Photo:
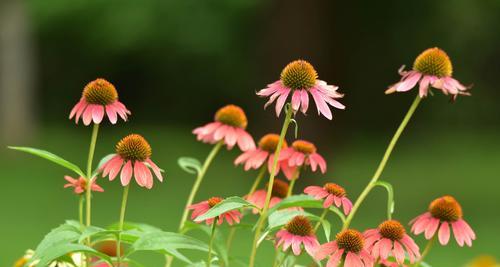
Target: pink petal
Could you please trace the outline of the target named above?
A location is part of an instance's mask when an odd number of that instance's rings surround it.
[[[447,222],[443,222],[440,227],[438,233],[439,241],[441,245],[445,245],[449,242],[450,234],[449,224]]]
[[[345,261],[345,267],[364,267],[363,263],[358,255],[352,252],[348,252]]]
[[[301,90],[294,90],[292,97],[291,103],[293,111],[298,111],[301,103]]]
[[[307,110],[308,110],[309,100],[308,92],[305,90],[300,90],[301,102],[301,109],[302,113],[306,114]]]
[[[334,200],[334,196],[331,194],[330,193],[324,202],[323,205],[324,208],[328,208],[329,207],[333,204]]]
[[[313,88],[309,90],[309,91],[313,97],[314,100],[316,104],[318,110],[318,114],[323,114],[327,119],[331,120],[332,118],[332,114],[328,106],[320,93],[314,88]]]
[[[394,241],[394,248],[392,252],[398,263],[402,265],[404,263],[405,257],[405,252],[402,246],[398,241]]]
[[[104,116],[104,107],[101,105],[94,105],[92,112],[92,117],[95,124],[97,124],[101,123]]]
[[[410,71],[407,78],[400,82],[396,88],[396,91],[400,92],[404,92],[409,90],[413,88],[422,76],[421,74],[415,71]]]
[[[84,125],[89,125],[91,122],[92,121],[93,105],[87,105],[86,109],[84,110],[82,118],[83,120]]]
[[[279,116],[282,110],[288,96],[291,90],[289,89],[283,89],[279,91],[280,93],[280,95],[278,99],[277,100],[275,108],[276,114],[279,118]]]
[[[117,114],[116,110],[115,110],[113,105],[107,105],[105,109],[106,111],[106,113],[109,119],[112,124],[116,124],[117,120]]]
[[[425,238],[428,239],[432,238],[437,230],[440,222],[440,220],[435,218],[432,218],[427,226],[427,227],[425,230]]]
[[[148,158],[146,161],[150,166],[156,176],[161,183],[163,181],[163,177],[160,169],[152,160]]]
[[[120,179],[123,186],[127,186],[129,183],[132,176],[133,170],[132,165],[132,161],[128,160],[125,165],[122,169],[120,176]]]

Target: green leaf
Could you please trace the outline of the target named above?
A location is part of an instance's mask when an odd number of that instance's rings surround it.
[[[328,243],[330,241],[331,231],[331,224],[326,219],[322,219],[320,222],[324,231],[325,237]]]
[[[24,152],[35,155],[53,162],[66,168],[73,171],[80,176],[85,177],[85,176],[82,170],[76,165],[54,154],[47,151],[42,150],[28,147],[19,147],[9,146],[8,148],[15,150]]]
[[[92,175],[92,177],[95,177],[99,172],[99,171],[103,165],[116,155],[116,154],[112,153],[114,154],[109,154],[103,157],[99,162],[97,166]]]
[[[93,226],[89,226],[84,229],[80,237],[78,242],[80,243],[89,237],[94,237],[93,241],[97,241],[101,238],[104,237],[115,236],[120,232],[117,230],[110,230],[98,227]]]
[[[208,246],[203,242],[191,237],[181,234],[169,232],[158,231],[154,232],[144,233],[132,246],[129,253],[130,254],[137,251],[162,251],[167,253],[177,258],[186,262],[190,263],[192,262],[176,250],[181,249],[199,250],[204,252],[208,251]]]
[[[267,231],[273,231],[278,229],[289,222],[290,220],[299,215],[308,217],[309,219],[317,221],[321,218],[315,215],[304,211],[292,210],[281,210],[279,211],[273,212],[273,213],[269,215],[268,222],[268,226],[266,230]]]
[[[199,174],[201,171],[201,165],[200,161],[194,158],[188,157],[180,157],[178,160],[178,164],[182,169],[188,173],[193,174]]]
[[[330,206],[329,210],[335,213],[341,220],[343,224],[345,223],[346,219],[346,218],[344,214],[341,210],[336,207],[335,208],[332,204],[332,206]]]
[[[205,213],[202,215],[198,216],[195,220],[197,222],[203,221],[210,218],[213,218],[222,214],[229,211],[245,207],[248,207],[257,208],[256,206],[245,200],[243,198],[234,196],[235,197],[230,197],[225,199],[213,207]]]
[[[395,202],[394,201],[394,191],[392,186],[390,183],[383,181],[379,181],[375,183],[375,186],[379,186],[384,187],[387,191],[388,196],[387,207],[387,218],[390,219],[392,218],[392,215],[394,211]]]
[[[215,240],[214,244],[215,250],[221,259],[224,263],[225,266],[229,266],[229,262],[226,245],[225,239],[220,231],[216,231],[215,234]],[[182,233],[186,233],[193,230],[198,230],[203,231],[209,238],[211,235],[211,227],[208,226],[204,224],[200,224],[194,223],[190,221],[186,221],[183,228]]]
[[[80,233],[78,229],[72,225],[64,224],[52,230],[47,234],[39,244],[35,250],[34,256],[30,262],[31,262],[35,259],[40,257],[46,254],[51,248],[56,246],[69,244],[78,240],[80,236]]]
[[[69,243],[71,244],[60,244],[49,248],[45,251],[43,255],[34,255],[35,260],[41,260],[35,265],[40,266],[47,266],[53,261],[70,253],[75,252],[84,252],[98,257],[110,264],[112,264],[111,260],[108,256],[82,244],[75,244]]]
[[[268,214],[270,214],[275,211],[286,208],[292,207],[313,208],[323,208],[322,203],[322,201],[314,199],[315,198],[309,195],[301,194],[299,195],[294,195],[286,198],[281,201],[270,209]]]

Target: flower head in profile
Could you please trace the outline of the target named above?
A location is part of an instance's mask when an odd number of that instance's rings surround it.
[[[101,167],[103,177],[109,176],[110,181],[114,180],[120,172],[120,179],[123,186],[127,186],[133,176],[138,185],[150,189],[153,187],[153,176],[150,170],[150,168],[161,183],[163,180],[161,170],[150,158],[152,154],[152,150],[149,144],[141,135],[135,134],[130,134],[119,141],[116,147],[116,154]]]
[[[426,239],[431,239],[437,232],[439,241],[441,245],[445,245],[449,242],[450,234],[450,228],[452,228],[455,238],[460,247],[466,244],[470,247],[472,244],[472,240],[475,240],[476,236],[474,232],[468,224],[462,219],[463,215],[461,206],[452,196],[446,195],[432,201],[427,212],[417,217],[411,222],[412,226],[411,231],[417,235],[424,233]]]
[[[337,267],[344,258],[344,267],[372,267],[374,264],[374,259],[366,249],[365,244],[365,240],[363,236],[359,231],[351,229],[346,229],[336,235],[336,240],[322,245],[320,247],[315,254],[315,258],[318,260],[322,260],[329,257],[326,267]]]
[[[303,140],[295,140],[290,147],[283,149],[280,155],[280,161],[285,161],[286,163],[281,166],[285,175],[288,179],[292,179],[293,175],[298,167],[306,166],[310,166],[312,171],[315,172],[319,168],[323,174],[326,172],[327,166],[325,159],[318,153],[315,145],[311,142]]]
[[[294,112],[300,111],[305,115],[309,106],[309,95],[311,95],[316,105],[319,115],[323,115],[328,119],[332,120],[332,113],[328,105],[330,105],[338,109],[345,109],[345,106],[336,100],[343,97],[343,94],[337,92],[338,86],[329,85],[324,81],[318,79],[318,74],[312,65],[308,62],[304,60],[297,60],[288,64],[282,71],[280,76],[280,80],[268,85],[267,88],[260,90],[257,95],[263,97],[270,97],[265,106],[266,107],[276,101],[275,111],[278,117],[287,100],[289,95],[291,95],[291,106]]]
[[[101,123],[106,114],[112,124],[116,123],[119,115],[124,121],[127,121],[128,117],[131,113],[125,106],[125,105],[118,100],[118,94],[116,89],[113,84],[102,78],[99,78],[87,84],[84,89],[80,100],[72,109],[69,116],[70,120],[74,117],[77,124],[80,118],[82,118],[84,124],[89,125],[92,121],[96,124]]]
[[[85,192],[86,190],[87,179],[80,177],[77,179],[75,179],[69,176],[64,176],[64,178],[68,183],[64,185],[64,188],[71,188],[75,189],[73,190],[75,194],[79,195]],[[104,192],[103,188],[96,184],[95,180],[92,180],[91,190],[97,192]]]
[[[223,201],[223,198],[217,197],[212,197],[207,200],[194,204],[188,207],[188,209],[193,210],[191,215],[191,219],[193,220],[209,211],[212,208],[218,204]],[[225,220],[230,226],[234,223],[239,223],[242,215],[238,210],[233,210],[220,214],[217,218],[217,225],[221,225]],[[215,218],[209,218],[205,220],[207,225],[213,224]]]
[[[244,168],[246,171],[250,169],[257,169],[261,167],[267,161],[268,170],[270,174],[271,173],[274,161],[274,154],[278,145],[279,140],[280,136],[276,134],[266,134],[260,139],[258,143],[258,147],[246,151],[236,158],[234,162],[235,165],[244,164]],[[286,161],[280,161],[278,165],[277,164],[276,174],[280,171],[280,166]],[[283,142],[282,148],[286,148],[287,144],[285,140]]]
[[[276,247],[282,246],[283,251],[287,251],[289,247],[291,247],[294,255],[300,255],[302,248],[301,250],[302,244],[309,255],[313,256],[319,245],[317,238],[314,232],[313,226],[307,217],[300,215],[296,216],[287,223],[284,228],[276,233]]]
[[[407,254],[409,258],[410,263],[414,263],[420,256],[419,248],[410,236],[406,234],[406,230],[400,222],[395,220],[387,220],[379,225],[377,229],[370,229],[364,232],[365,242],[367,250],[370,251],[374,259],[380,258],[382,260],[387,260],[391,254],[396,260],[399,265],[403,265]]]
[[[323,203],[323,208],[329,208],[333,203],[338,208],[343,207],[344,214],[348,215],[352,207],[352,202],[347,198],[345,189],[341,186],[337,184],[333,183],[326,183],[323,187],[317,186],[309,186],[304,189],[304,193],[312,196],[316,199],[325,199]]]
[[[237,144],[242,151],[250,150],[255,148],[255,144],[253,138],[245,130],[248,123],[247,118],[243,110],[239,107],[235,105],[227,105],[218,110],[215,115],[215,121],[194,129],[193,132],[197,137],[197,139],[205,143],[214,144],[220,142],[224,142],[228,149],[232,149]]]
[[[401,81],[391,86],[386,90],[386,94],[397,92],[405,92],[415,87],[419,83],[419,97],[426,97],[431,87],[441,90],[446,95],[451,95],[453,100],[459,95],[471,95],[467,91],[469,88],[463,85],[452,77],[452,73],[453,69],[451,61],[447,54],[439,48],[435,47],[427,49],[416,58],[413,66],[413,70],[409,71],[403,71],[404,65],[399,71],[400,75],[402,76]]]
[[[269,205],[269,209],[273,207],[280,202],[284,198],[286,197],[289,189],[289,185],[287,182],[277,179],[275,179],[273,184],[271,198]],[[248,196],[247,195],[246,200],[253,204],[261,209],[264,207],[265,202],[267,193],[267,189],[270,184],[266,184],[266,189],[261,189],[257,190]],[[252,213],[257,214],[258,210],[254,208]]]

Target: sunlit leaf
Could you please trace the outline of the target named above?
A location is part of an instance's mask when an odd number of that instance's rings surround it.
[[[19,147],[9,146],[9,148],[15,150],[25,152],[46,159],[66,168],[73,171],[80,176],[85,177],[85,175],[81,169],[76,165],[50,152],[34,148],[26,147]]]
[[[225,199],[213,207],[205,213],[199,216],[194,220],[198,222],[208,219],[213,218],[222,214],[229,211],[245,207],[250,207],[257,208],[256,206],[240,197],[230,197]]]
[[[197,174],[201,172],[201,165],[200,161],[194,158],[188,157],[180,157],[178,160],[178,165],[185,171],[191,174]]]

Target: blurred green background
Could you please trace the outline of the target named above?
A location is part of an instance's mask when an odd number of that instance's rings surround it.
[[[149,191],[133,186],[126,219],[144,222],[174,231],[194,178],[180,170],[175,161],[181,156],[205,157],[211,147],[197,142],[190,130],[211,120],[216,108],[229,103],[239,104],[247,111],[249,130],[256,139],[265,133],[279,131],[282,120],[276,118],[272,109],[263,110],[264,100],[255,96],[255,91],[278,79],[281,68],[294,59],[303,58],[313,63],[322,79],[339,86],[346,95],[342,101],[348,108],[344,111],[335,111],[331,122],[317,116],[312,106],[307,117],[298,115],[299,137],[314,141],[327,159],[329,169],[327,175],[306,174],[298,181],[298,188],[331,180],[344,185],[352,199],[356,198],[373,173],[391,136],[410,104],[415,92],[386,96],[382,93],[388,85],[399,80],[397,70],[403,63],[410,67],[417,54],[429,47],[438,46],[446,50],[454,63],[454,76],[465,84],[474,84],[471,97],[462,97],[453,105],[441,94],[424,100],[395,150],[382,178],[396,186],[396,218],[406,222],[423,212],[431,200],[443,194],[453,194],[462,204],[466,219],[477,232],[478,238],[472,248],[460,248],[454,243],[444,248],[436,247],[427,258],[435,266],[460,266],[478,255],[487,254],[500,257],[499,237],[500,117],[498,81],[500,49],[500,0],[470,1],[465,0],[421,1],[289,1],[237,0],[201,1],[35,0],[5,0],[0,3],[0,142],[0,167],[3,184],[0,196],[0,266],[9,266],[28,248],[33,248],[49,230],[69,218],[77,218],[77,198],[68,190],[63,189],[65,170],[42,160],[5,149],[6,144],[44,148],[84,167],[91,129],[67,120],[70,109],[78,100],[84,85],[97,77],[104,77],[116,85],[121,99],[133,113],[129,122],[102,126],[95,158],[111,153],[116,142],[130,132],[142,133],[153,146],[153,160],[166,170],[166,181]],[[249,188],[256,173],[244,171],[231,163],[239,153],[234,150],[220,154],[209,171],[197,200],[214,195],[227,196],[244,194]],[[99,182],[107,191],[94,197],[94,223],[103,226],[118,220],[121,187],[103,179]],[[385,193],[376,190],[368,198],[354,221],[354,226],[360,229],[377,226],[385,214]],[[251,235],[241,233],[232,254],[237,257],[248,258]],[[260,264],[265,267],[274,251],[269,245],[260,250]],[[147,254],[142,256],[148,266],[160,266],[161,257]],[[333,225],[337,230],[340,224],[332,218]],[[423,246],[424,240],[418,236],[417,241]]]

